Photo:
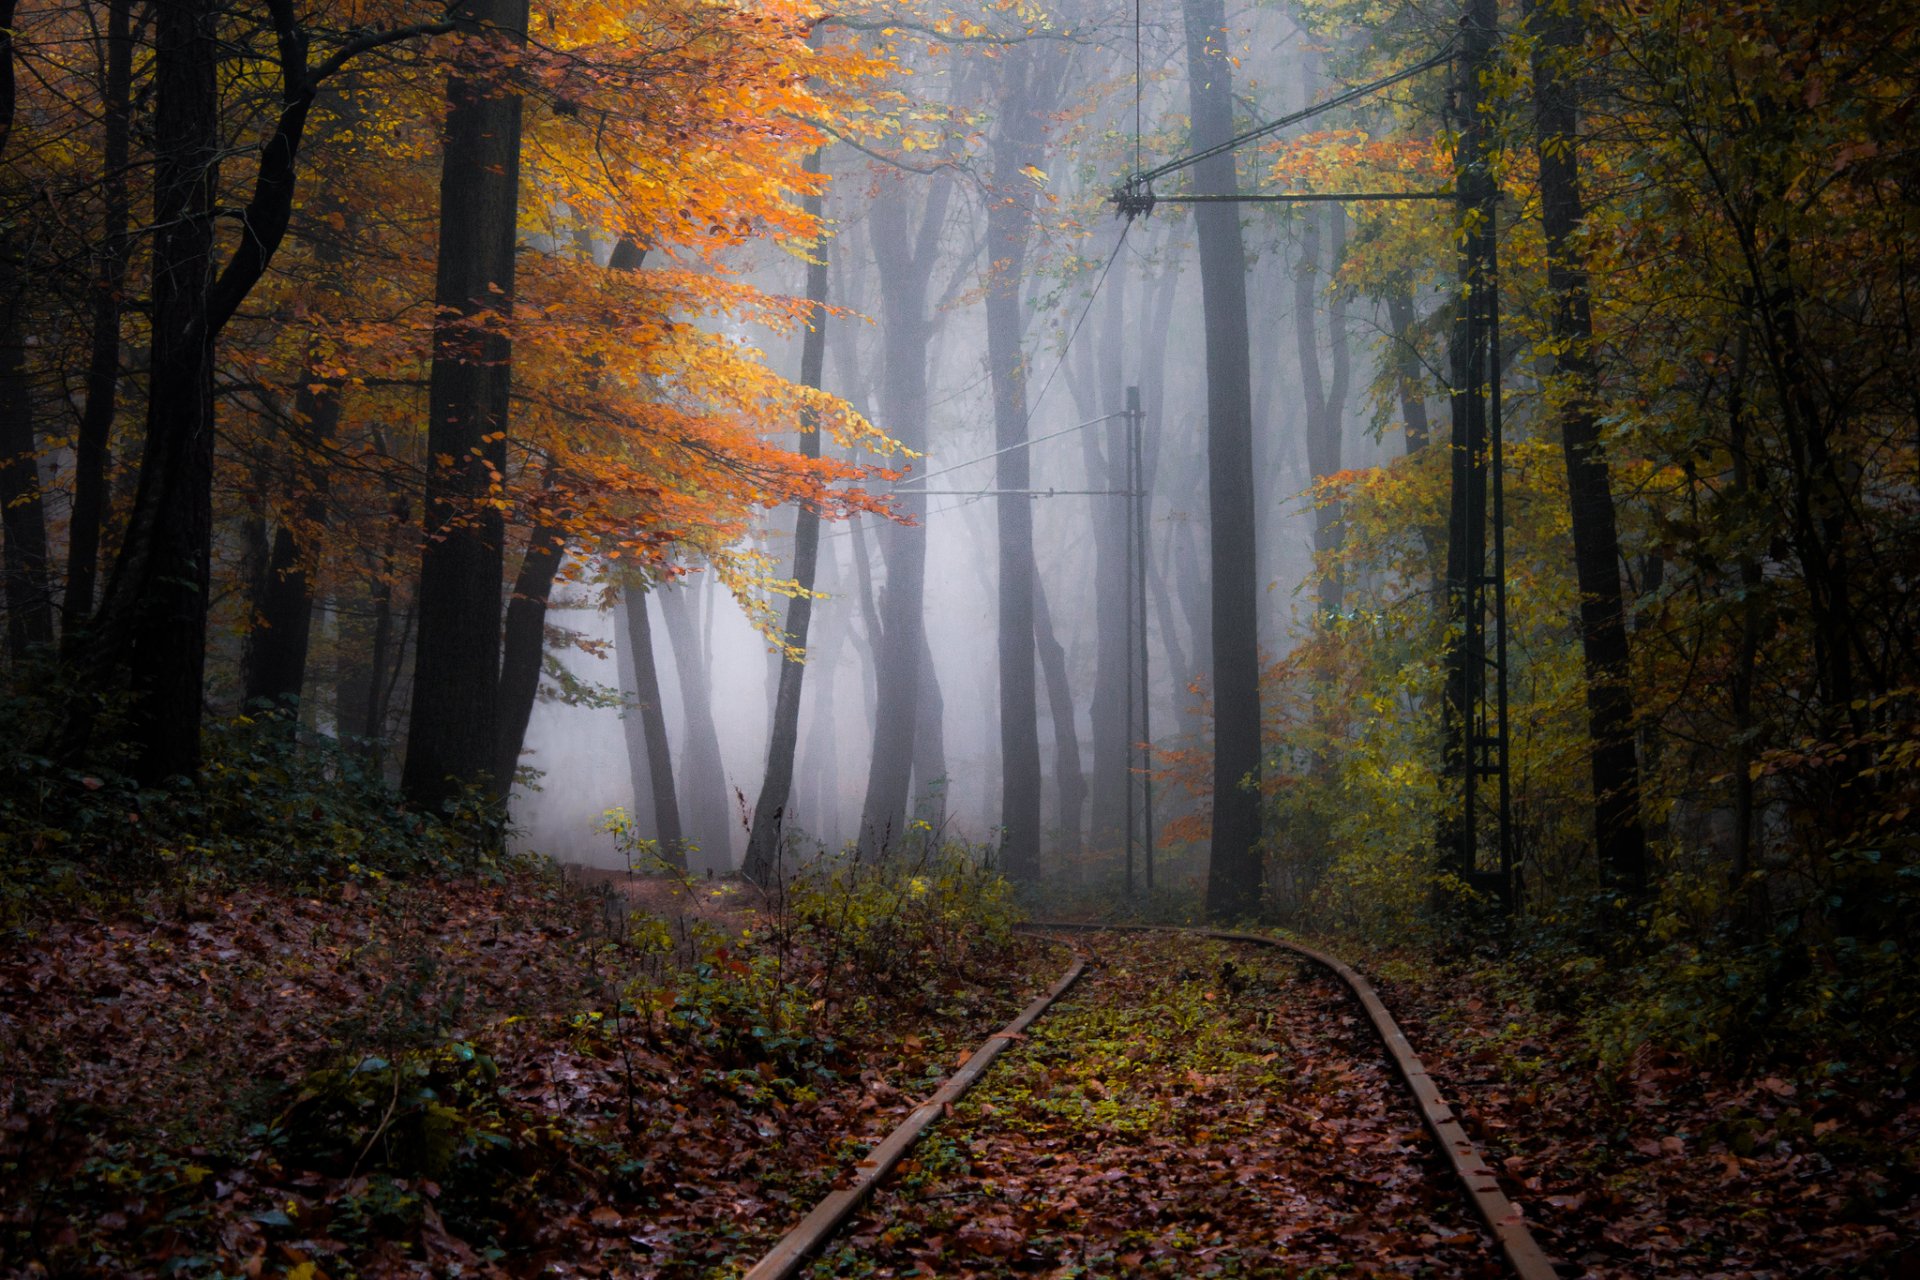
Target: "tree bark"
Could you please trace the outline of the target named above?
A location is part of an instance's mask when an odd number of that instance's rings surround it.
[[[558,520],[539,524],[530,533],[505,620],[499,695],[499,734],[494,772],[503,796],[511,789],[525,742],[526,733],[537,697],[545,650],[545,618],[555,578],[566,554],[565,530]]]
[[[1207,372],[1210,549],[1214,716],[1213,820],[1207,895],[1208,914],[1217,921],[1244,918],[1258,911],[1261,896],[1260,801],[1257,785],[1261,760],[1251,394],[1244,249],[1238,211],[1232,204],[1201,204],[1195,213],[1201,271]],[[1231,83],[1223,0],[1183,0],[1192,125],[1192,146],[1198,150],[1226,141],[1232,134]],[[1200,191],[1237,193],[1236,165],[1230,152],[1195,165],[1194,181]]]
[[[811,505],[801,504],[795,516],[794,580],[801,591],[789,601],[784,632],[788,652],[782,657],[774,701],[765,778],[753,812],[743,870],[748,879],[765,885],[775,874],[780,856],[783,820],[791,798],[804,676],[819,552],[820,515]],[[806,275],[806,296],[809,304],[808,327],[802,342],[800,383],[818,391],[823,381],[827,323],[828,249],[824,231],[813,248]],[[800,423],[800,451],[805,458],[816,459],[822,454],[818,416],[807,412]],[[823,200],[811,194],[803,202],[804,211],[815,220],[821,219]],[[806,161],[807,172],[820,173],[823,152],[817,148]]]
[[[900,510],[914,525],[887,524],[880,532],[888,579],[880,602],[881,630],[877,644],[875,733],[859,837],[861,852],[872,857],[894,846],[904,835],[915,753],[924,634],[925,532],[926,501],[911,484],[902,490]],[[924,454],[927,444],[927,355],[933,331],[928,309],[928,283],[952,190],[952,180],[944,174],[935,178],[916,228],[898,189],[883,194],[870,213],[871,240],[881,276],[884,368],[880,397],[882,429],[907,448]]]
[[[105,78],[102,87],[103,131],[101,161],[103,220],[92,291],[92,328],[84,408],[76,437],[73,505],[70,520],[63,642],[82,633],[94,607],[102,531],[107,511],[107,459],[118,400],[122,337],[123,297],[130,251],[129,228],[131,209],[127,176],[130,152],[132,52],[131,0],[109,0],[104,54]]]
[[[435,291],[437,309],[429,390],[428,469],[414,686],[403,788],[412,803],[436,811],[475,786],[497,801],[510,780],[497,777],[504,519],[494,498],[506,472],[512,348],[503,324],[511,316],[514,294],[522,101],[495,83],[474,59],[466,59],[449,78],[439,212],[440,241]],[[472,0],[460,8],[461,30],[475,40],[490,31],[517,43],[527,36],[527,0]]]
[[[1033,519],[1028,438],[1028,414],[1021,289],[1033,211],[1033,185],[1024,172],[1041,158],[1042,136],[1035,116],[1035,79],[1043,74],[1030,44],[1020,44],[1001,58],[1001,110],[993,141],[994,175],[987,195],[985,296],[988,360],[993,390],[997,497],[999,707],[1002,780],[1002,870],[1014,883],[1036,883],[1040,874],[1041,766],[1038,736],[1035,656]]]
[[[1636,895],[1646,888],[1647,857],[1639,804],[1640,784],[1616,516],[1596,410],[1597,387],[1587,273],[1574,239],[1583,216],[1578,155],[1578,102],[1571,61],[1579,56],[1585,35],[1579,0],[1566,4],[1540,4],[1533,11],[1536,132],[1556,368],[1560,394],[1555,409],[1565,454],[1586,680],[1596,843],[1602,872],[1611,885]]]
[[[712,677],[692,587],[684,585],[660,594],[661,610],[672,648],[684,719],[683,751],[680,790],[686,792],[684,833],[700,856],[688,860],[693,869],[724,873],[732,870],[730,797],[712,708]]]
[[[1055,744],[1056,824],[1057,853],[1064,858],[1079,854],[1081,846],[1082,813],[1087,797],[1087,785],[1083,770],[1065,652],[1054,629],[1044,585],[1034,582],[1035,632],[1041,668],[1044,674]]]
[[[1351,359],[1344,292],[1334,292],[1328,322],[1331,381],[1323,375],[1316,317],[1320,292],[1315,279],[1322,271],[1321,209],[1308,205],[1300,260],[1295,273],[1295,331],[1306,413],[1306,448],[1309,471],[1316,481],[1336,473],[1341,469],[1344,419],[1351,378]],[[1315,503],[1313,537],[1315,556],[1323,565],[1317,600],[1323,617],[1330,618],[1342,611],[1345,587],[1338,566],[1327,562],[1338,552],[1343,536],[1339,504],[1322,500]],[[1323,211],[1333,230],[1331,249],[1324,264],[1324,274],[1330,281],[1337,270],[1345,242],[1345,214],[1335,205]]]
[[[275,530],[269,561],[258,582],[251,611],[253,616],[245,662],[245,702],[287,710],[298,704],[305,679],[314,604],[313,574],[320,549],[317,532],[325,528],[328,516],[329,470],[319,453],[336,429],[342,412],[339,384],[322,380],[310,363],[294,395],[290,465],[297,478],[289,484],[288,499],[301,509],[300,521],[310,536],[302,538],[302,528],[284,517]]]
[[[928,639],[923,630],[918,667],[918,693],[919,709],[915,719],[914,768],[913,792],[919,806],[916,814],[935,834],[944,828],[949,777],[944,735],[944,700]]]
[[[645,748],[659,854],[671,866],[683,872],[687,869],[684,841],[672,768],[672,753],[665,722],[646,602],[648,593],[631,585],[622,589],[624,631],[621,638],[631,657]]]

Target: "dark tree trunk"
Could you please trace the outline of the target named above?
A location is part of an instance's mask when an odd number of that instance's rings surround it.
[[[46,522],[38,470],[31,387],[28,380],[23,316],[28,294],[27,250],[10,226],[0,237],[0,536],[4,536],[4,581],[10,655],[17,663],[53,642],[53,627]],[[12,34],[16,3],[0,0],[0,154],[4,154],[11,135],[17,104]]]
[[[329,468],[320,451],[335,432],[341,416],[341,396],[339,384],[325,380],[309,365],[294,396],[290,466],[294,474],[288,498],[302,509],[299,526],[284,518],[275,531],[269,561],[257,584],[252,611],[253,619],[245,662],[245,702],[289,710],[298,704],[305,679],[314,604],[314,571],[320,548],[317,535],[328,519]]]
[[[1064,649],[1055,632],[1044,587],[1038,580],[1034,584],[1035,630],[1038,652],[1046,686],[1054,734],[1057,805],[1056,826],[1057,852],[1065,858],[1078,854],[1081,848],[1082,814],[1087,792]]]
[[[928,641],[923,630],[918,671],[919,711],[915,718],[914,771],[913,792],[918,805],[916,816],[927,823],[934,833],[944,828],[947,798],[948,772],[944,735],[944,700]]]
[[[27,299],[22,246],[9,237],[0,244],[5,296],[0,298],[0,526],[4,532],[4,582],[10,656],[18,663],[50,647],[54,638],[53,608],[50,584],[45,506],[40,482],[32,390],[27,366],[22,314]]]
[[[1024,494],[1031,482],[1021,286],[1033,212],[1033,185],[1024,171],[1042,157],[1040,122],[1034,118],[1034,79],[1045,74],[1030,45],[1021,45],[1001,58],[1001,113],[993,144],[994,176],[987,200],[985,296],[988,360],[992,384],[995,431],[998,540],[998,650],[1002,793],[1002,870],[1015,883],[1036,883],[1040,873],[1041,766],[1038,736],[1035,656],[1033,519],[1032,500]]]
[[[1474,873],[1477,833],[1469,823],[1465,798],[1471,754],[1465,746],[1476,710],[1468,694],[1485,656],[1468,645],[1465,627],[1457,625],[1477,598],[1473,584],[1484,572],[1485,547],[1471,517],[1484,505],[1476,470],[1477,455],[1486,445],[1485,373],[1488,336],[1477,301],[1482,289],[1492,287],[1493,229],[1489,218],[1469,221],[1466,213],[1492,210],[1496,193],[1486,154],[1489,142],[1480,71],[1491,59],[1498,15],[1497,0],[1469,0],[1462,18],[1456,94],[1459,132],[1455,144],[1456,200],[1461,217],[1458,258],[1464,296],[1455,308],[1449,343],[1450,395],[1450,492],[1446,570],[1446,637],[1443,655],[1444,683],[1442,706],[1442,806],[1436,839],[1442,868],[1464,878]]]
[[[694,869],[724,873],[732,869],[730,797],[713,714],[711,666],[696,608],[697,599],[691,586],[683,585],[660,594],[661,611],[671,643],[685,724],[680,790],[686,792],[684,833],[700,854]]]
[[[218,127],[217,8],[210,0],[181,0],[156,7],[154,66],[155,191],[150,376],[144,441],[133,511],[92,629],[94,683],[104,686],[124,673],[132,692],[130,727],[137,746],[133,773],[144,783],[198,771],[210,550],[213,446],[213,214],[221,146]]]
[[[73,505],[70,522],[67,582],[64,603],[66,638],[81,634],[94,606],[103,526],[107,511],[107,461],[117,405],[121,355],[122,299],[130,252],[128,230],[131,213],[127,174],[130,156],[132,48],[130,0],[109,0],[104,58],[102,163],[103,221],[93,292],[91,343],[86,381],[86,402],[76,437]]]
[[[1261,895],[1260,800],[1257,786],[1261,752],[1250,369],[1244,249],[1237,208],[1230,204],[1202,204],[1195,213],[1201,271],[1206,346],[1214,739],[1212,843],[1207,894],[1208,915],[1222,921],[1249,916],[1258,909]],[[1223,142],[1232,135],[1231,69],[1223,0],[1183,0],[1192,121],[1192,144],[1197,150]],[[1199,163],[1193,172],[1197,189],[1231,194],[1237,191],[1236,165],[1229,152]]]
[[[1400,403],[1403,419],[1405,453],[1411,456],[1427,446],[1430,435],[1430,424],[1426,405],[1425,378],[1416,341],[1416,313],[1411,288],[1393,290],[1387,299],[1390,320],[1393,327],[1392,337],[1397,395]]]
[[[658,834],[648,748],[632,642],[628,636],[624,612],[613,616],[617,677],[622,699],[621,722],[627,755],[629,783],[632,794],[629,816],[636,831]]]
[[[213,220],[223,142],[219,126],[220,6],[209,0],[175,0],[156,7],[153,68],[155,195],[150,377],[144,445],[131,518],[81,655],[85,685],[102,692],[125,680],[132,693],[127,719],[137,748],[132,772],[146,783],[198,771],[210,561],[214,428],[213,355],[219,334],[272,262],[291,218],[304,128],[320,82],[362,52],[443,27],[444,23],[363,33],[344,44],[318,70],[308,66],[309,39],[290,4],[273,8],[282,90],[279,118],[259,153],[252,196],[236,221],[241,233],[217,280],[213,273]],[[71,750],[83,746],[91,732],[93,708],[80,699],[64,735]]]
[[[784,814],[791,799],[805,666],[803,652],[808,644],[820,538],[820,517],[816,509],[803,503],[795,515],[794,579],[801,592],[789,601],[784,635],[789,651],[781,660],[771,722],[766,774],[754,808],[743,869],[748,880],[766,884],[777,870]],[[802,342],[800,381],[803,386],[819,390],[823,380],[827,321],[828,247],[824,234],[813,247],[806,278],[806,294],[809,304],[808,327]],[[815,414],[807,413],[800,424],[800,452],[809,459],[820,457],[820,430]],[[822,199],[815,194],[804,201],[805,211],[817,220],[822,216]],[[817,149],[808,156],[807,171],[819,173],[823,154]]]
[[[1319,293],[1315,280],[1322,272],[1329,281],[1336,274],[1345,245],[1345,215],[1336,205],[1324,210],[1308,205],[1300,260],[1295,275],[1295,330],[1306,412],[1306,448],[1309,472],[1318,481],[1341,470],[1343,428],[1351,374],[1351,360],[1344,291],[1337,291],[1332,298],[1328,326],[1332,380],[1323,377],[1317,319]],[[1338,552],[1343,534],[1338,504],[1322,501],[1315,504],[1313,541],[1316,557],[1324,562]],[[1338,566],[1326,565],[1318,590],[1319,604],[1323,617],[1337,616],[1343,606],[1344,584]],[[1332,244],[1323,265],[1320,219],[1324,216],[1332,223]]]
[[[439,212],[440,239],[435,294],[437,309],[429,393],[428,470],[414,687],[402,788],[413,803],[435,811],[476,785],[497,799],[508,781],[497,777],[504,521],[492,497],[505,474],[511,376],[511,339],[487,320],[511,314],[514,292],[522,102],[471,64],[449,77]],[[474,0],[460,8],[463,30],[493,30],[517,42],[527,35],[527,0]]]
[[[621,638],[631,656],[638,706],[627,713],[639,715],[644,737],[655,828],[661,857],[679,871],[687,870],[685,847],[672,768],[672,755],[662,705],[645,591],[631,586],[622,589],[624,631]]]
[[[554,580],[566,553],[564,528],[558,523],[541,523],[531,531],[505,619],[499,695],[499,737],[494,770],[503,796],[511,789],[537,696],[545,649],[545,618]]]
[[[394,654],[394,632],[392,602],[394,577],[398,570],[400,534],[411,522],[411,512],[405,496],[395,495],[390,503],[380,559],[374,569],[370,591],[373,613],[372,636],[369,649],[369,675],[360,727],[363,754],[373,762],[384,757],[392,690],[398,675]]]
[[[1611,884],[1632,894],[1645,890],[1647,874],[1645,838],[1639,809],[1640,784],[1616,516],[1597,417],[1593,335],[1586,270],[1574,240],[1583,216],[1577,149],[1578,105],[1572,60],[1580,56],[1585,27],[1577,0],[1573,4],[1536,6],[1532,17],[1537,41],[1533,56],[1540,186],[1560,402],[1556,408],[1566,460],[1577,585],[1580,591],[1580,626],[1586,674],[1596,844],[1603,873]]]
[[[888,578],[880,605],[881,632],[876,638],[876,706],[874,742],[859,835],[860,849],[871,856],[896,844],[904,834],[915,755],[924,633],[925,537],[926,500],[909,484],[899,508],[915,525],[888,524],[880,531]],[[933,326],[928,311],[928,283],[953,186],[950,177],[935,177],[917,229],[899,188],[882,194],[870,213],[871,238],[882,286],[881,312],[884,352],[880,427],[908,448],[924,454],[927,446],[927,357]]]
[[[1096,651],[1095,677],[1089,709],[1092,763],[1090,833],[1095,850],[1119,852],[1130,794],[1128,685],[1132,659],[1128,643],[1132,583],[1127,583],[1127,503],[1111,495],[1088,498],[1094,547]],[[1096,368],[1098,386],[1085,402],[1086,416],[1117,413],[1123,406],[1122,369],[1126,308],[1125,276],[1117,271],[1108,284],[1109,301]],[[1079,432],[1088,489],[1120,490],[1126,488],[1126,428],[1117,417],[1097,431]]]

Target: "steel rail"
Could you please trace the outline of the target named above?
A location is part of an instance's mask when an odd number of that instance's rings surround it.
[[[1504,1194],[1494,1173],[1464,1129],[1408,1039],[1367,979],[1333,956],[1293,941],[1244,932],[1151,925],[1109,925],[1055,922],[1038,922],[1018,927],[1027,932],[1166,932],[1240,942],[1292,951],[1335,973],[1358,999],[1455,1174],[1519,1280],[1557,1280],[1558,1271],[1531,1234],[1520,1208]]]
[[[825,1197],[745,1274],[744,1280],[785,1280],[798,1275],[814,1252],[845,1222],[884,1177],[898,1164],[925,1129],[955,1101],[962,1097],[1007,1046],[1023,1036],[1026,1029],[1071,988],[1086,968],[1086,961],[1078,956],[1066,973],[1002,1030],[989,1037],[944,1083],[855,1166],[853,1182]]]

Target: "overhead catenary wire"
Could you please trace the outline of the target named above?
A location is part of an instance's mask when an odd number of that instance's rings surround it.
[[[1375,81],[1347,90],[1324,101],[1261,125],[1186,156],[1174,159],[1147,171],[1136,171],[1129,180],[1136,184],[1145,184],[1179,171],[1340,107],[1429,70],[1445,65],[1453,55],[1450,41],[1440,52],[1418,63]]]

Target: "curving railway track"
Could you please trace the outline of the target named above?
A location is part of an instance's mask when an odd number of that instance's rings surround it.
[[[1304,947],[1252,934],[1038,925],[1033,931],[1070,939],[1076,956],[1056,985],[978,1049],[748,1273],[748,1280],[805,1276],[1505,1276],[1544,1280],[1556,1275],[1368,982],[1334,959]]]

